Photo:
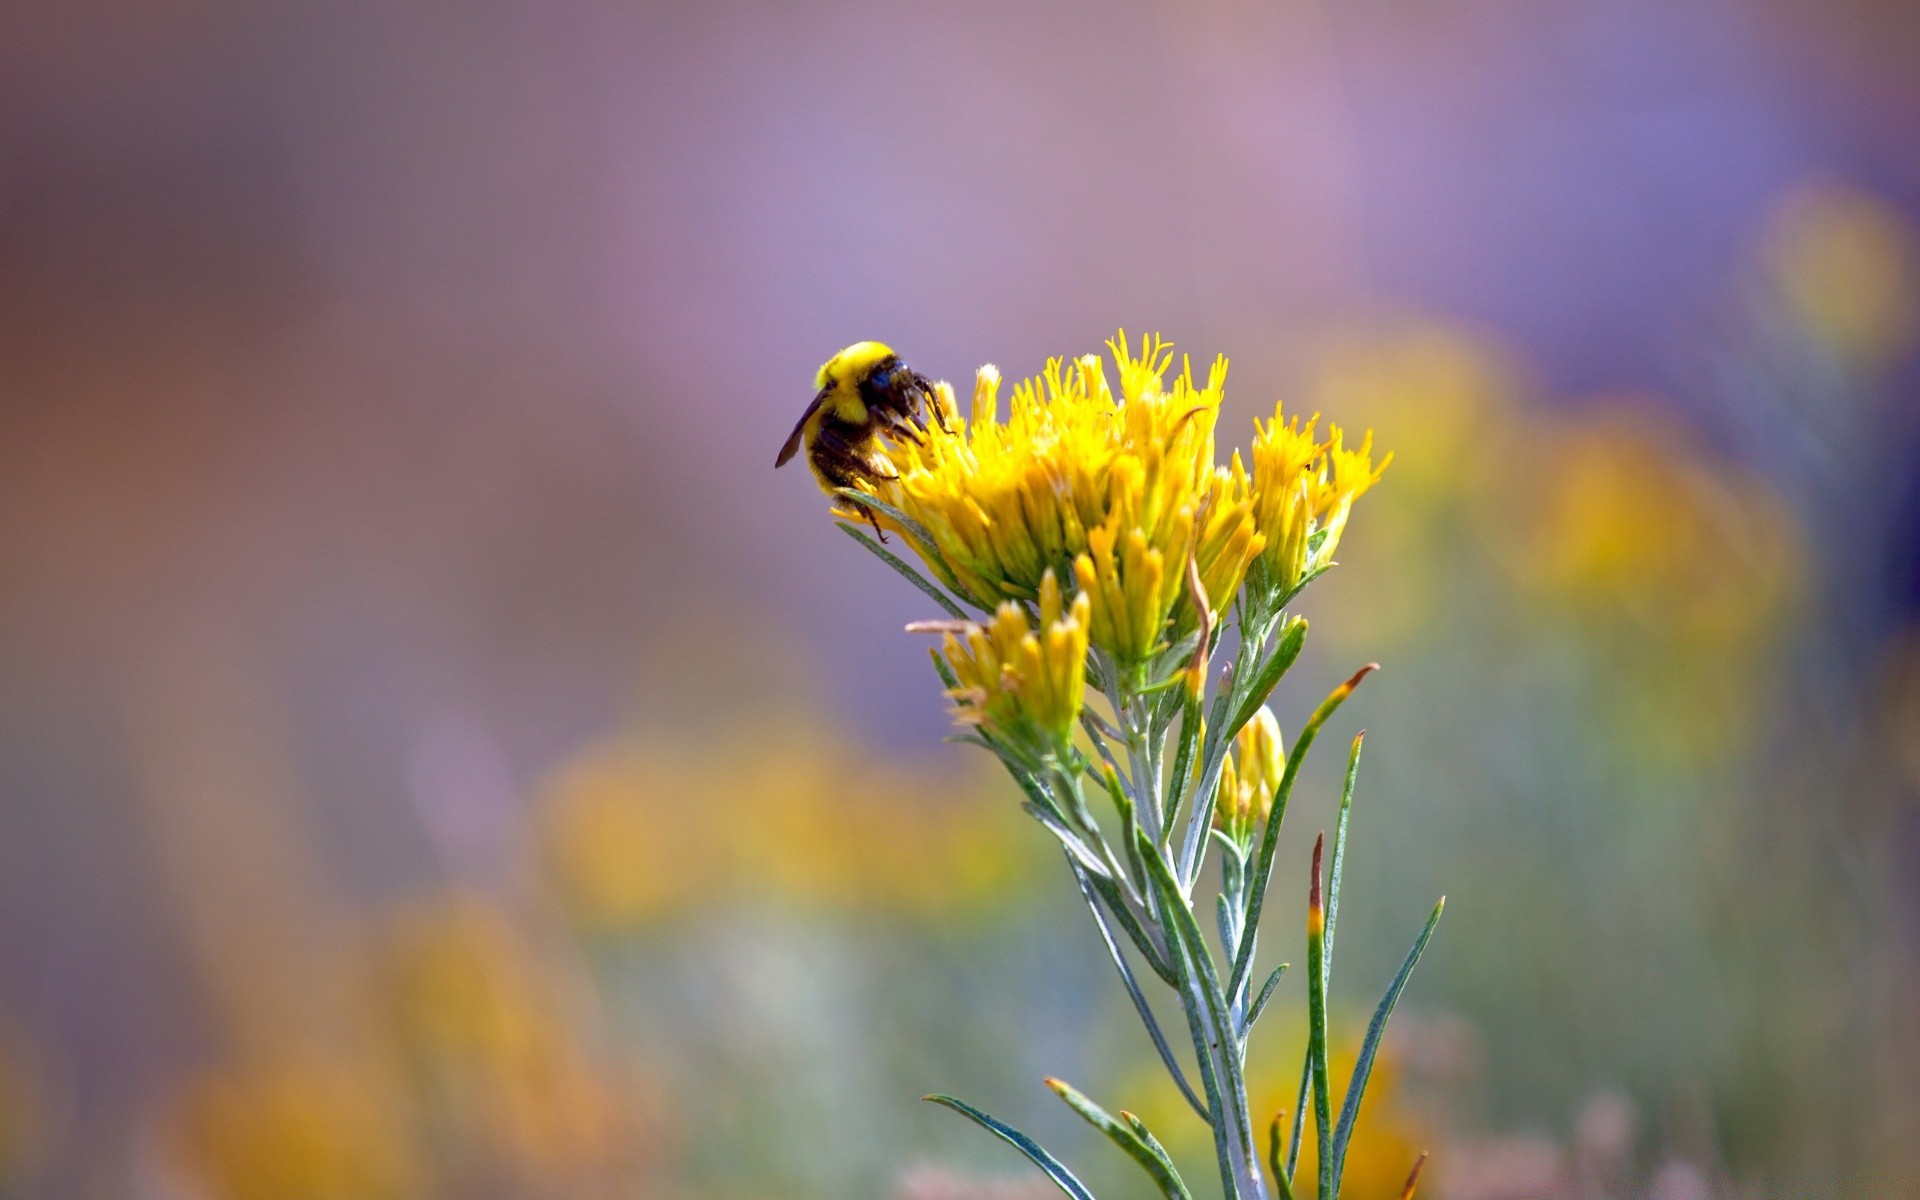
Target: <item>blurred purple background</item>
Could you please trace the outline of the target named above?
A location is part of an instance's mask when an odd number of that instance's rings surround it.
[[[236,1041],[233,995],[344,936],[324,914],[359,914],[503,857],[485,822],[615,723],[669,732],[732,714],[771,677],[875,754],[915,752],[946,730],[918,645],[893,633],[923,605],[841,539],[802,473],[769,469],[821,359],[850,340],[884,338],[924,372],[961,381],[983,360],[1019,377],[1125,327],[1161,330],[1193,355],[1231,354],[1233,429],[1281,395],[1303,398],[1327,344],[1409,322],[1440,322],[1502,363],[1522,407],[1550,414],[1633,395],[1707,455],[1764,479],[1800,528],[1814,600],[1767,677],[1845,735],[1920,605],[1920,389],[1899,314],[1881,343],[1823,359],[1780,348],[1768,249],[1807,195],[1856,196],[1896,232],[1920,209],[1920,12],[1905,4],[1616,0],[1608,3],[967,5],[167,3],[11,7],[0,23],[0,1001],[38,1062],[40,1129],[21,1195],[139,1195],[155,1098]],[[434,823],[443,791],[482,828]],[[1909,906],[1920,861],[1910,815],[1904,829]],[[1914,908],[1878,910],[1910,935]]]

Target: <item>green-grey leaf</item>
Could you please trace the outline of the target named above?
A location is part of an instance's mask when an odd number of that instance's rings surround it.
[[[1123,981],[1125,987],[1163,1063],[1186,1099],[1203,1121],[1211,1123],[1211,1117],[1204,1102],[1196,1094],[1188,1081],[1105,918],[1102,913],[1089,876],[1069,857],[1069,863],[1084,898],[1095,920],[1097,928]],[[1146,954],[1146,949],[1138,939],[1135,944]],[[1151,966],[1156,960],[1152,955],[1146,955]]]
[[[927,579],[906,562],[890,552],[862,531],[846,523],[839,523],[838,527],[930,597],[954,618],[965,620],[970,619],[966,613],[934,583]]]
[[[1290,1179],[1289,1167],[1282,1162],[1282,1150],[1283,1140],[1281,1124],[1284,1114],[1276,1113],[1269,1129],[1269,1147],[1268,1160],[1280,1200],[1294,1200]]]
[[[1224,728],[1222,736],[1230,738],[1247,723],[1271,695],[1280,680],[1297,659],[1303,646],[1307,625],[1304,618],[1295,617],[1286,627],[1277,646],[1261,665],[1232,721]]]
[[[1148,1173],[1167,1200],[1191,1200],[1190,1194],[1169,1160],[1153,1151],[1133,1128],[1110,1115],[1096,1103],[1063,1080],[1048,1078],[1045,1082],[1067,1105],[1112,1141]]]
[[[1027,1135],[961,1100],[942,1094],[929,1094],[924,1100],[944,1106],[962,1114],[1016,1148],[1043,1171],[1061,1191],[1078,1200],[1094,1200],[1093,1194],[1057,1159]]]
[[[1244,1027],[1250,1030],[1263,1012],[1281,977],[1288,968],[1288,964],[1282,963],[1269,976],[1248,1012]]]
[[[1280,782],[1277,787],[1250,884],[1247,890],[1247,915],[1242,924],[1243,934],[1240,950],[1229,975],[1229,994],[1235,994],[1251,968],[1252,953],[1266,892],[1270,883],[1280,827],[1286,812],[1292,788],[1306,756],[1320,729],[1354,691],[1362,680],[1378,666],[1370,663],[1329,694],[1304,725],[1287,759]]]
[[[1119,1115],[1146,1146],[1178,1181],[1178,1174],[1169,1155],[1163,1146],[1139,1118],[1123,1109]]]
[[[1399,997],[1424,951],[1443,912],[1445,901],[1444,895],[1436,905],[1399,971],[1389,986],[1372,1018],[1348,1087],[1334,1137],[1331,1157],[1334,1189],[1337,1194],[1345,1156],[1357,1119],[1364,1093],[1386,1026]]]

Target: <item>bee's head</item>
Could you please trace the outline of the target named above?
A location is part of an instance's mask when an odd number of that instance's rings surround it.
[[[863,341],[851,345],[840,351],[821,366],[816,379],[816,389],[825,390],[840,386],[858,387],[879,369],[889,364],[897,366],[900,361],[888,345],[874,341]]]

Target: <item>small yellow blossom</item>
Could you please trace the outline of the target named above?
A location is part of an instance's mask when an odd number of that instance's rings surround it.
[[[1242,838],[1267,820],[1285,767],[1285,753],[1279,726],[1270,709],[1263,705],[1237,735],[1232,753],[1224,764],[1216,800],[1216,824],[1231,837]]]
[[[983,367],[975,383],[972,415],[890,451],[900,478],[869,484],[876,497],[899,510],[912,524],[879,516],[881,526],[904,537],[940,580],[983,606],[1036,598],[1047,572],[1074,580],[1091,599],[1091,642],[1131,670],[1199,624],[1184,582],[1187,562],[1194,561],[1208,596],[1231,597],[1264,544],[1254,517],[1253,480],[1237,466],[1229,472],[1214,463],[1214,432],[1224,391],[1226,361],[1216,358],[1203,385],[1195,382],[1189,364],[1168,384],[1173,355],[1166,343],[1149,336],[1134,353],[1123,334],[1109,343],[1121,386],[1115,395],[1099,356],[1051,360],[1040,376],[1015,386],[1005,421],[999,416],[999,372]]]
[[[960,685],[953,692],[958,720],[976,725],[1020,748],[1042,754],[1063,752],[1070,742],[1084,702],[1090,600],[1083,590],[1066,609],[1057,579],[1050,571],[1040,580],[1040,625],[1035,629],[1018,602],[1004,602],[989,626],[967,623],[960,629],[948,630],[942,653]]]
[[[1376,468],[1372,461],[1372,433],[1366,433],[1358,450],[1347,450],[1342,429],[1333,425],[1326,443],[1316,441],[1317,415],[1302,426],[1298,418],[1286,419],[1281,405],[1276,405],[1272,419],[1263,425],[1256,420],[1252,489],[1255,495],[1256,527],[1266,543],[1262,559],[1273,594],[1287,596],[1311,573],[1330,564],[1355,501],[1379,480],[1392,457],[1391,453]]]

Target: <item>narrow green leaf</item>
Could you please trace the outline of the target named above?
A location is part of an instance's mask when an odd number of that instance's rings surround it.
[[[1284,963],[1278,966],[1269,976],[1249,1010],[1245,1023],[1245,1029],[1250,1030],[1261,1015],[1282,976],[1289,965]]]
[[[1207,1047],[1217,1047],[1222,1071],[1221,1094],[1234,1103],[1233,1111],[1223,1108],[1213,1092],[1209,1093],[1210,1111],[1220,1115],[1214,1123],[1226,1194],[1236,1194],[1232,1163],[1243,1154],[1247,1157],[1246,1168],[1257,1174],[1257,1152],[1251,1144],[1252,1132],[1243,1109],[1246,1093],[1236,1037],[1220,980],[1200,929],[1164,857],[1150,844],[1144,830],[1138,833],[1150,883],[1163,911],[1163,926],[1169,930],[1169,952],[1194,967],[1197,989],[1212,1035],[1195,1023],[1196,1054],[1208,1058]],[[1245,1139],[1242,1148],[1229,1152],[1228,1139]],[[1190,1020],[1197,1021],[1199,1014],[1190,1012]]]
[[[1163,1153],[1157,1156],[1134,1129],[1117,1119],[1065,1081],[1049,1077],[1044,1081],[1066,1104],[1136,1161],[1152,1178],[1166,1200],[1191,1200],[1190,1193]]]
[[[1164,1164],[1169,1172],[1178,1175],[1170,1156],[1164,1147],[1137,1116],[1125,1110],[1121,1110],[1119,1115],[1152,1153]]]
[[[1230,986],[1236,989],[1243,984],[1250,969],[1261,911],[1271,878],[1274,854],[1291,791],[1305,757],[1319,731],[1367,675],[1379,666],[1370,662],[1329,695],[1309,718],[1290,753],[1277,788],[1248,892],[1248,914],[1244,922],[1241,946],[1230,975]]]
[[[1133,874],[1134,879],[1144,881],[1145,869],[1139,857],[1137,843],[1132,831],[1137,825],[1136,805],[1122,784],[1117,768],[1110,764],[1103,781],[1121,823],[1123,851],[1128,868]]]
[[[1325,927],[1321,871],[1324,834],[1315,844],[1312,856],[1307,939],[1309,1015],[1309,1057],[1312,1069],[1312,1085],[1318,1164],[1318,1200],[1333,1200],[1335,1173],[1332,1167],[1331,1111],[1327,1043],[1326,978],[1324,952]]]
[[[991,613],[995,606],[992,602],[973,596],[960,584],[957,576],[945,559],[937,541],[926,527],[896,508],[877,498],[854,489],[840,488],[834,494],[852,504],[888,516],[899,524],[909,540],[918,543],[918,548],[929,567],[956,596],[984,613]]]
[[[931,547],[936,545],[933,535],[920,523],[897,508],[864,492],[849,488],[836,488],[833,493],[842,499],[861,507],[878,512],[893,519],[912,537]]]
[[[1281,639],[1267,659],[1261,664],[1223,736],[1230,737],[1240,729],[1268,699],[1282,677],[1298,658],[1303,645],[1307,624],[1304,618],[1295,617],[1288,624],[1282,634]]]
[[[894,555],[865,533],[853,526],[839,522],[837,526],[930,597],[954,618],[965,620],[972,619],[946,593],[903,560]]]
[[[937,649],[929,648],[929,654],[935,670],[949,692],[956,691],[961,687],[960,682],[951,667]]]
[[[1269,1167],[1276,1184],[1279,1200],[1294,1200],[1291,1184],[1291,1165],[1283,1165],[1281,1158],[1283,1139],[1281,1127],[1285,1115],[1283,1111],[1276,1114],[1270,1126],[1268,1160]]]
[[[1117,885],[1110,879],[1098,876],[1089,876],[1089,882],[1123,930],[1157,976],[1172,987],[1178,988],[1177,977],[1164,954],[1156,948],[1153,940],[1125,901]]]
[[[1209,1043],[1201,1013],[1193,1005],[1183,1003],[1195,1052],[1196,1062],[1205,1092],[1208,1110],[1212,1117],[1208,1122],[1215,1142],[1217,1160],[1221,1168],[1224,1194],[1231,1197],[1237,1190],[1230,1163],[1229,1139],[1233,1136],[1229,1127],[1230,1117],[1223,1103],[1223,1092],[1208,1049]],[[1183,939],[1176,936],[1170,938],[1168,949],[1177,976],[1184,977],[1186,973],[1187,954]],[[1151,893],[1157,899],[1160,891],[1156,886]],[[1184,991],[1183,985],[1177,981],[1174,986]]]
[[[1297,1092],[1290,1146],[1287,1162],[1287,1176],[1290,1183],[1296,1169],[1301,1146],[1304,1139],[1305,1121],[1311,1085],[1313,1057],[1310,1044],[1303,1056],[1302,1072]]]
[[[1375,1011],[1348,1086],[1333,1144],[1333,1180],[1336,1190],[1343,1170],[1345,1154],[1351,1138],[1375,1058],[1391,1013],[1429,941],[1443,912],[1445,896],[1440,899]]]
[[[1170,777],[1170,797],[1166,817],[1167,829],[1174,828],[1185,800],[1194,789],[1195,781],[1191,778],[1194,757],[1199,747],[1199,733],[1202,726],[1200,701],[1189,694],[1182,697],[1180,730],[1175,743],[1175,757]]]
[[[1096,925],[1138,1014],[1165,1066],[1184,1096],[1202,1120],[1210,1123],[1211,1118],[1206,1106],[1193,1091],[1126,959],[1103,914],[1088,877],[1069,856],[1069,861],[1082,894],[1095,920]]]
[[[1346,835],[1357,778],[1357,770],[1365,736],[1364,729],[1353,740],[1334,832],[1329,872],[1326,919],[1326,969],[1330,977],[1346,843]]]
[[[1095,1200],[1092,1195],[1062,1163],[1027,1135],[972,1106],[953,1097],[941,1094],[929,1094],[923,1100],[944,1106],[962,1114],[1019,1150],[1044,1172],[1060,1190],[1077,1200]]]
[[[1184,888],[1190,888],[1197,879],[1204,858],[1205,834],[1211,823],[1212,816],[1208,799],[1217,784],[1227,747],[1221,736],[1231,696],[1238,693],[1243,672],[1236,662],[1227,666],[1202,729],[1199,775],[1192,790],[1196,799],[1189,818],[1179,861],[1179,877]],[[1242,654],[1254,653],[1243,643]]]

